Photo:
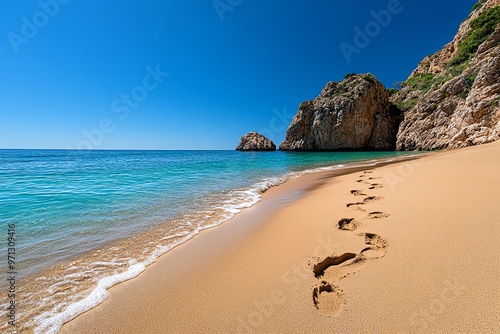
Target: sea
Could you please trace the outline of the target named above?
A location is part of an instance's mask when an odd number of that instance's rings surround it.
[[[222,151],[123,151],[101,150],[0,150],[0,223],[2,236],[0,242],[2,276],[0,290],[2,296],[0,332],[11,333],[57,333],[63,324],[104,301],[111,286],[137,276],[159,257],[175,247],[190,240],[204,230],[224,223],[243,210],[259,202],[263,193],[270,188],[307,173],[356,166],[373,166],[378,163],[401,159],[417,153],[413,152],[252,152]]]

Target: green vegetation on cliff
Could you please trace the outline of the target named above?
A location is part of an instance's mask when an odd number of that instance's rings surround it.
[[[461,68],[461,73],[455,73],[452,71],[447,71],[445,75],[441,75],[437,76],[432,73],[420,73],[416,74],[411,77],[405,82],[403,84],[404,87],[409,87],[413,90],[418,90],[424,93],[428,92],[435,83],[439,87],[446,82],[457,75],[459,75],[463,72],[464,68]]]
[[[481,8],[486,1],[487,0],[481,0],[477,2],[473,7],[471,11],[471,13],[480,8]]]
[[[470,29],[463,40],[458,45],[458,49],[456,54],[449,62],[445,64],[446,68],[443,74],[437,75],[430,73],[418,73],[410,77],[407,81],[403,83],[403,87],[406,87],[426,93],[435,85],[439,87],[446,82],[455,77],[461,75],[468,66],[472,58],[478,50],[480,45],[493,33],[500,20],[500,6],[496,6],[482,12],[476,19],[470,22]],[[475,79],[476,73],[466,78],[467,87],[470,89]],[[473,11],[481,7],[486,1],[480,1],[474,6]],[[460,93],[460,96],[465,96],[469,91]]]
[[[312,111],[314,108],[313,101],[304,101],[299,105],[299,109],[303,111]]]
[[[403,84],[405,87],[409,87],[414,90],[420,90],[424,92],[427,92],[432,86],[434,82],[435,77],[434,74],[430,73],[419,73],[412,76]]]
[[[401,112],[403,113],[409,110],[415,106],[419,100],[418,97],[414,97],[406,100],[397,99],[399,100],[394,101],[393,105]]]
[[[459,42],[457,54],[448,64],[449,67],[459,65],[469,60],[477,51],[479,47],[494,31],[497,25],[500,21],[500,6],[495,6],[483,12],[474,20],[470,24],[470,29],[463,41]],[[481,6],[483,4],[478,2],[477,6]]]

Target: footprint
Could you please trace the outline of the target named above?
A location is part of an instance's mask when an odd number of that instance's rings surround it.
[[[327,281],[322,281],[321,285],[313,289],[313,300],[314,306],[318,309],[321,314],[328,316],[336,316],[342,312],[345,303],[345,299],[343,294],[341,290],[336,286],[326,282]]]
[[[368,216],[371,219],[379,219],[388,217],[391,215],[381,212],[376,211],[378,212],[370,212]]]
[[[337,316],[342,312],[346,303],[344,293],[335,283],[344,278],[358,271],[368,260],[380,258],[386,255],[387,241],[378,235],[373,233],[362,233],[358,235],[364,238],[366,247],[358,253],[345,253],[339,256],[329,256],[318,262],[312,266],[313,273],[319,284],[313,290],[313,302],[315,307],[321,315],[332,316]],[[337,226],[339,230],[354,231],[359,227],[360,223],[353,218],[343,218],[338,221]],[[383,185],[378,183],[372,183],[368,180],[380,179],[380,177],[372,177],[369,175],[372,171],[364,171],[356,182],[370,185],[369,189],[383,188]],[[377,196],[368,196],[359,202],[346,203],[346,207],[366,212],[361,206],[374,201],[378,201],[384,198]],[[368,218],[373,219],[378,219],[390,216],[382,212],[375,211],[368,214]],[[367,196],[360,189],[351,190],[351,194],[355,196]]]
[[[364,233],[365,239],[365,244],[374,246],[378,248],[386,248],[387,246],[387,241],[378,235],[377,234],[369,233]]]
[[[351,194],[353,194],[355,196],[365,196],[367,195],[361,192],[363,191],[359,190],[351,190]]]
[[[363,250],[362,250],[361,254],[363,255],[368,259],[376,259],[384,257],[386,253],[386,250],[384,249],[375,248],[371,247],[368,247]]]
[[[379,179],[382,177],[369,177],[368,179],[370,180]]]
[[[365,237],[365,244],[370,245],[361,251],[362,256],[363,255],[368,259],[374,259],[383,257],[386,253],[387,241],[379,236],[375,234],[369,233],[358,234]]]
[[[355,202],[347,203],[346,205],[349,209],[349,207],[363,205],[370,202],[377,201],[381,199],[382,199],[382,197],[374,196],[369,196],[364,199],[363,202]],[[360,208],[356,208],[363,211],[365,211]]]
[[[384,256],[386,251],[387,241],[376,234],[370,233],[363,233],[358,235],[364,237],[367,247],[358,254],[354,253],[345,253],[339,256],[333,256],[327,257],[313,266],[313,273],[316,279],[321,279],[321,283],[313,289],[313,302],[316,309],[323,315],[333,317],[339,315],[343,310],[346,302],[344,293],[338,286],[332,283],[338,281],[356,272],[365,264],[367,259],[376,259]],[[355,219],[345,218],[339,221],[339,228],[352,223]]]
[[[335,316],[341,313],[344,307],[345,301],[343,290],[332,282],[337,282],[346,277],[357,272],[366,262],[366,258],[363,254],[346,253],[340,256],[327,257],[322,261],[316,264],[313,268],[313,272],[316,278],[321,280],[321,284],[313,289],[313,299],[314,305],[320,314],[328,316]]]
[[[313,272],[316,278],[318,278],[324,275],[325,271],[329,268],[333,266],[338,266],[343,264],[350,260],[357,258],[355,253],[345,253],[339,256],[334,256],[325,258],[324,260],[316,264],[313,268]],[[352,261],[348,263],[352,263],[354,261]]]
[[[381,197],[373,196],[368,196],[370,197],[366,197],[364,200],[365,203],[367,203],[380,200],[381,199],[382,199]]]
[[[338,223],[338,228],[341,230],[345,230],[352,231],[356,229],[359,225],[359,223],[352,218],[342,218]]]
[[[366,170],[368,171],[364,171],[363,173],[368,174],[373,173],[373,170]]]

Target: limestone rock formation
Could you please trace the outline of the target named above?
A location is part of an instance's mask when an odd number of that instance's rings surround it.
[[[362,74],[358,75],[348,74],[341,83],[331,82],[327,84],[316,99],[301,103],[298,111],[287,130],[285,140],[280,146],[280,150],[294,150],[298,151],[311,150],[335,150],[368,149],[387,150],[394,149],[397,130],[397,115],[391,114],[391,105],[388,92],[382,84],[371,74]]]
[[[270,140],[264,136],[256,132],[250,132],[242,137],[239,144],[236,149],[240,151],[276,151],[276,145]]]
[[[500,137],[500,23],[500,0],[480,0],[467,19],[463,21],[455,38],[441,50],[434,54],[425,58],[404,84],[402,90],[391,96],[391,101],[404,111],[404,119],[401,124],[397,136],[397,150],[429,150],[464,147],[494,141]]]

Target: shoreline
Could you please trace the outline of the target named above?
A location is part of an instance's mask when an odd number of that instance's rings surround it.
[[[142,243],[150,245],[157,240],[165,239],[165,232],[169,229],[168,222],[132,236],[111,241],[96,249],[90,250],[69,260],[53,265],[47,270],[23,278],[23,287],[24,295],[29,296],[25,308],[29,312],[23,312],[19,320],[23,324],[28,323],[29,327],[36,328],[40,331],[56,332],[62,324],[102,303],[107,297],[107,290],[111,287],[138,276],[161,256],[165,255],[173,249],[191,240],[202,232],[223,225],[235,217],[228,219],[223,219],[219,223],[201,228],[194,234],[181,234],[172,239],[168,237],[168,247],[160,246],[165,243],[158,243],[158,247],[153,252],[143,253],[148,257],[133,262],[131,266],[126,263],[115,262],[114,257],[123,258],[134,258],[134,252]],[[303,178],[311,180],[317,178],[313,183],[321,184],[334,175],[344,174],[375,165],[381,165],[403,160],[414,159],[424,153],[411,153],[391,157],[377,158],[366,160],[360,160],[345,164],[340,163],[329,166],[292,172],[288,172],[287,176],[277,177],[272,180],[265,180],[250,187],[258,198],[254,203],[252,194],[252,206],[261,205],[264,198],[268,203],[271,194],[282,189],[285,184],[305,184],[302,188],[298,188],[293,191],[287,191],[285,203],[269,203],[266,210],[266,215],[299,198],[314,188],[311,184],[295,181]],[[56,298],[46,295],[43,291],[52,291]],[[246,205],[242,205],[240,211],[244,212],[250,209]],[[83,286],[72,287],[73,279]],[[111,264],[116,270],[107,272]],[[71,276],[72,280],[67,280],[66,275]],[[96,267],[94,264],[103,264]],[[39,306],[37,301],[42,301]]]
[[[347,231],[335,229],[336,222],[342,221],[344,215],[359,216],[367,215],[363,207],[384,204],[385,200],[378,193],[395,196],[395,187],[413,177],[414,171],[431,162],[464,152],[474,152],[483,149],[498,149],[498,143],[473,148],[441,152],[416,160],[418,164],[407,162],[374,168],[376,172],[390,170],[382,176],[373,176],[370,186],[380,184],[372,189],[361,190],[374,200],[369,202],[352,202],[357,196],[351,192],[346,194],[346,189],[356,187],[352,182],[355,174],[323,179],[321,187],[315,187],[302,198],[287,198],[287,191],[279,193],[278,189],[293,188],[293,180],[309,187],[311,180],[305,182],[304,177],[295,179],[268,191],[260,204],[273,202],[268,198],[273,198],[286,205],[270,215],[265,210],[255,213],[264,205],[256,205],[215,229],[207,230],[188,243],[178,246],[149,267],[143,274],[132,280],[116,285],[109,290],[110,298],[102,304],[63,326],[62,333],[95,332],[117,333],[126,329],[130,330],[134,324],[122,325],[133,312],[137,312],[149,321],[140,323],[147,332],[153,332],[168,320],[171,332],[188,329],[193,332],[239,330],[253,328],[249,323],[242,314],[253,314],[259,301],[279,300],[279,296],[287,295],[286,289],[276,287],[288,283],[302,293],[302,298],[288,296],[294,303],[293,312],[306,318],[318,317],[318,313],[326,313],[326,317],[314,319],[325,325],[332,325],[331,321],[324,319],[340,319],[337,314],[347,315],[343,308],[359,306],[355,301],[345,302],[343,295],[351,295],[342,275],[361,277],[357,268],[363,266],[361,274],[369,269],[376,275],[376,265],[393,247],[392,240],[386,241],[384,235],[391,235],[391,230],[379,226],[365,232],[363,238],[349,230],[355,228],[346,227]],[[333,191],[338,198],[334,211],[316,212],[314,227],[319,230],[311,235],[304,228],[295,226],[288,231],[282,227],[288,226],[280,217],[290,211],[296,211],[288,219],[293,220],[301,213],[296,210],[297,206],[307,209],[318,205],[314,199],[320,193],[328,194]],[[330,275],[330,282],[318,284],[311,268],[333,257],[332,253],[337,255],[350,254],[355,255],[340,263]],[[378,217],[353,217],[359,227],[375,221],[393,220],[392,213],[386,216],[385,210],[368,212]],[[214,328],[207,317],[212,312],[201,307],[208,302],[227,318],[220,327]],[[290,241],[278,239],[280,235],[293,235],[299,244],[293,246],[291,251],[295,256],[270,247],[279,244],[290,247]],[[224,302],[219,301],[218,294],[237,299],[244,312],[229,310]],[[291,312],[281,310],[262,323],[271,329]],[[160,310],[154,315],[131,309],[129,304],[137,304]],[[180,309],[203,315],[182,323]],[[255,272],[238,272],[241,263],[248,264]],[[279,278],[294,270],[298,273],[285,278],[287,282],[279,282]],[[263,269],[269,256],[274,267],[267,271]],[[162,286],[166,289],[157,296],[154,286]],[[342,188],[347,179],[351,183],[339,194],[337,187]],[[257,241],[264,246],[262,251],[254,246],[252,241]],[[227,277],[232,272],[237,279],[237,283]],[[296,261],[292,259],[303,258],[308,252],[305,261]],[[327,265],[323,274],[333,271]],[[241,287],[246,287],[251,293],[243,293]],[[260,282],[264,289],[255,286],[255,282]],[[195,288],[197,284],[202,286],[201,293]],[[377,182],[378,178],[383,179],[385,186]],[[187,296],[178,295],[182,290]],[[326,236],[320,241],[317,236]],[[275,303],[274,309],[282,305]],[[340,280],[342,288],[337,287]],[[254,215],[251,220],[245,218]]]
[[[89,259],[95,262],[109,263],[107,249],[121,249],[127,252],[120,256],[130,257],[127,247],[131,238],[125,238],[110,242],[98,249],[91,250],[71,260],[58,264],[43,272],[42,281],[38,278],[40,273],[30,276],[29,285],[41,286],[44,281],[48,281],[47,289],[62,293],[66,296],[69,291],[73,296],[82,295],[80,290],[76,290],[66,281],[54,284],[50,278],[54,276],[64,277],[68,269],[75,268],[71,273],[77,279],[93,280],[95,288],[85,293],[83,297],[70,299],[66,304],[70,307],[66,309],[58,307],[58,311],[48,318],[46,313],[52,310],[44,306],[43,313],[31,313],[35,316],[29,320],[30,326],[42,321],[43,327],[42,331],[48,331],[55,332],[63,323],[97,306],[106,300],[109,288],[135,278],[160,257],[166,255],[176,247],[184,244],[198,236],[202,232],[226,224],[235,217],[220,222],[214,226],[204,228],[194,235],[180,235],[174,239],[175,243],[164,251],[159,250],[149,256],[146,262],[140,261],[127,268],[122,266],[116,267],[118,270],[96,280],[93,270],[79,273],[77,268],[85,268]],[[305,178],[311,180],[317,178],[315,182],[319,184],[324,183],[326,179],[337,175],[349,173],[371,166],[389,164],[395,161],[414,159],[424,154],[417,153],[392,157],[358,161],[345,165],[324,167],[298,172],[290,172],[276,185],[271,185],[266,181],[265,190],[259,194],[259,199],[249,208],[242,208],[241,214],[257,205],[261,205],[263,199],[268,203],[271,194],[282,189],[285,184],[294,184],[298,179]],[[288,203],[299,198],[315,188],[308,184],[302,188],[298,188],[291,192],[287,190],[286,199],[280,199]],[[148,232],[141,232],[132,238],[140,240],[147,239],[153,241],[155,235],[162,236],[157,227]],[[274,202],[269,204],[265,210],[267,215],[287,204]],[[302,185],[305,182],[297,182]]]
[[[431,153],[416,153],[394,157],[356,161],[340,167],[336,165],[305,170],[298,172],[291,172],[285,177],[280,178],[286,180],[275,185],[267,185],[265,190],[259,194],[259,199],[249,207],[244,207],[237,213],[233,217],[211,226],[203,228],[193,235],[179,236],[180,240],[166,250],[152,256],[149,261],[136,263],[126,270],[100,279],[94,289],[83,298],[72,301],[68,308],[51,317],[40,320],[35,320],[43,330],[56,333],[63,324],[97,307],[107,299],[109,289],[115,286],[136,278],[162,257],[167,255],[176,248],[188,243],[206,231],[220,227],[256,206],[264,206],[261,211],[267,215],[271,214],[286,205],[283,201],[288,203],[298,199],[321,184],[327,179],[335,176],[347,174],[373,166],[380,166],[401,161],[412,160]],[[123,248],[130,238],[125,238],[110,243],[96,252],[104,251],[108,248]],[[286,195],[276,201],[269,200],[272,197],[276,197],[275,192],[279,193],[284,188],[288,189]],[[136,235],[142,240],[149,232]],[[95,258],[95,251],[89,251],[88,254]],[[313,186],[307,182],[296,180],[312,180]],[[66,267],[67,263],[63,263],[59,266]],[[78,258],[86,258],[85,253]],[[154,233],[161,236],[163,233]],[[293,187],[296,183],[299,187]],[[70,261],[72,266],[75,263]]]

